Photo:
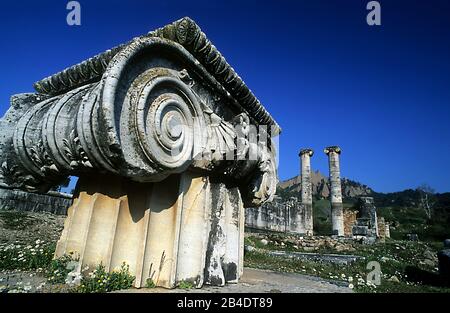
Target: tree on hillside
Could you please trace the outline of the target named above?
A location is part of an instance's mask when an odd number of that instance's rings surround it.
[[[419,205],[424,211],[429,221],[431,219],[433,214],[434,208],[436,202],[434,198],[435,194],[435,190],[430,186],[427,184],[422,184],[416,189],[419,193],[420,197],[420,201]]]

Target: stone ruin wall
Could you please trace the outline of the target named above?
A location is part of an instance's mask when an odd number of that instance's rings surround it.
[[[19,190],[15,190],[4,185],[0,185],[0,210],[12,210],[38,212],[47,212],[59,215],[67,215],[67,211],[72,203],[72,195],[60,192],[52,191],[46,194],[37,194]],[[272,202],[259,207],[251,207],[245,209],[245,227],[250,231],[258,230],[263,231],[286,232],[296,232],[290,228],[291,212],[296,214],[303,209],[302,204],[297,200],[292,199],[287,202],[281,202],[281,199],[277,198]],[[344,232],[346,237],[352,237],[352,228],[356,223],[358,211],[347,207],[343,212],[344,216]],[[379,217],[377,221],[378,224],[379,238],[390,238],[390,233],[389,224],[385,221],[384,217]]]
[[[49,193],[45,194],[32,193],[24,191],[12,189],[0,184],[0,210],[15,210],[20,211],[43,212],[47,212],[60,215],[66,215],[68,209],[72,203],[72,195],[54,191],[50,191]]]
[[[250,230],[274,231],[279,232],[286,232],[286,224],[289,220],[289,218],[286,214],[286,210],[284,205],[276,203],[272,204],[274,205],[259,207],[245,208],[245,226]]]
[[[390,238],[389,224],[385,221],[384,217],[378,216],[376,208],[374,204],[374,199],[371,197],[360,197],[357,210],[348,209],[344,210],[344,220],[345,236],[350,237],[361,237],[359,236],[384,239],[385,238]]]
[[[344,235],[347,237],[351,237],[352,235],[352,228],[353,226],[356,222],[358,211],[347,208],[343,210],[344,222]]]
[[[260,207],[250,207],[245,209],[245,227],[250,231],[260,230],[261,231],[269,231],[306,234],[305,221],[305,207],[300,201],[295,198],[293,198],[287,201],[283,201],[279,198],[275,198],[272,203],[267,203]]]
[[[273,202],[264,204],[260,207],[250,208],[246,208],[245,226],[248,231],[256,232],[260,231],[262,232],[269,231],[291,233],[306,235],[305,220],[305,207],[299,200],[295,198],[285,201],[276,196]],[[376,208],[373,204],[373,198],[369,197],[362,197],[359,205],[357,209],[346,208],[343,210],[344,236],[350,238],[352,237],[365,236],[384,239],[385,238],[390,238],[390,233],[389,224],[385,221],[384,217],[377,217]],[[373,223],[367,223],[369,218],[377,222],[377,227],[373,227]],[[364,201],[369,201],[368,206]]]

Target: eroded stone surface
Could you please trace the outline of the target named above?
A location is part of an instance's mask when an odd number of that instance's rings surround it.
[[[199,287],[205,283],[216,285],[237,281],[243,272],[243,206],[256,207],[273,199],[277,183],[275,152],[272,137],[281,131],[278,125],[220,53],[191,19],[184,18],[117,47],[40,81],[34,85],[38,93],[12,96],[10,109],[1,122],[0,152],[1,180],[11,187],[34,192],[45,192],[71,175],[80,177],[73,205],[69,209],[65,227],[57,246],[56,257],[73,251],[80,256],[80,269],[85,265],[104,264],[110,271],[125,261],[136,278],[136,287],[142,287],[149,278],[159,286],[173,288],[181,281],[188,281]]]
[[[300,202],[297,198],[292,198],[287,201],[283,201],[280,197],[275,197],[273,201],[260,207],[254,207],[246,208],[245,225],[250,229],[260,230],[262,231],[266,230],[280,232],[285,232],[309,235],[313,234],[306,229],[305,225],[310,225],[309,214],[311,212],[309,207],[308,210],[304,204]]]
[[[115,293],[159,293],[163,292],[190,293],[244,293],[353,293],[352,289],[348,288],[348,284],[333,282],[311,276],[292,273],[283,273],[266,270],[248,268],[244,268],[244,273],[239,284],[230,284],[221,288],[213,287],[207,287],[200,289],[175,289],[169,291],[161,288],[141,289],[132,289],[116,291]]]
[[[312,149],[304,149],[300,151],[301,165],[301,186],[302,184],[301,193],[301,201],[303,205],[304,209],[303,220],[303,227],[298,227],[298,233],[305,233],[308,235],[313,235],[313,211],[312,192],[311,169],[311,162],[310,158],[312,157],[314,153]]]
[[[43,94],[16,95],[11,100],[11,107],[2,121],[1,153],[0,157],[2,181],[13,187],[43,192],[60,183],[70,175],[81,176],[98,173],[119,176],[138,182],[158,182],[173,174],[181,173],[189,168],[203,172],[203,176],[218,176],[222,181],[238,186],[245,205],[257,206],[272,198],[277,184],[276,168],[270,136],[279,132],[278,126],[234,71],[192,20],[185,18],[152,33],[138,38],[35,84],[36,89]],[[250,126],[254,127],[259,138],[269,137],[255,143],[247,137],[252,130]],[[197,38],[203,42],[192,42]]]
[[[72,204],[72,195],[52,191],[46,194],[29,193],[25,191],[14,189],[5,185],[0,185],[0,210],[10,210],[38,212],[47,212],[61,215],[65,215],[69,206]]]
[[[340,173],[340,169],[339,156],[341,153],[341,149],[336,146],[327,147],[324,151],[328,156],[329,160],[330,183],[331,187],[330,198],[332,210],[331,211],[331,215],[333,234],[340,236],[344,236],[343,206],[342,201],[342,193]]]

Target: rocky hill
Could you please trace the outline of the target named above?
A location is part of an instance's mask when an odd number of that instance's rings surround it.
[[[391,225],[391,237],[398,239],[404,239],[406,234],[413,233],[417,234],[423,240],[440,241],[450,237],[450,230],[448,226],[450,223],[450,193],[439,193],[429,192],[428,197],[432,211],[431,218],[427,216],[421,203],[423,195],[419,188],[415,189],[407,189],[399,192],[383,193],[376,192],[366,185],[345,178],[341,178],[344,207],[351,207],[355,204],[358,197],[365,196],[369,196],[374,197],[375,203],[379,214],[385,218]],[[312,173],[312,187],[315,198],[313,203],[314,207],[314,218],[315,228],[319,233],[322,229],[326,232],[330,227],[330,205],[329,200],[330,189],[328,177],[317,171]],[[293,197],[300,198],[301,184],[301,177],[297,176],[285,181],[280,182],[278,186],[277,193],[278,198],[281,202]]]
[[[351,179],[342,178],[341,182],[342,186],[342,191],[344,198],[353,198],[361,196],[366,196],[373,195],[374,191],[369,187],[360,183],[350,180]],[[330,194],[330,186],[328,177],[324,175],[319,171],[314,171],[316,172],[312,172],[311,176],[313,195],[320,199],[321,198],[328,198]],[[278,186],[281,190],[290,194],[298,194],[301,190],[301,176],[299,175],[285,181],[280,182]]]

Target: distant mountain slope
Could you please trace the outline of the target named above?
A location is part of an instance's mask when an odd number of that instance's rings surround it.
[[[426,216],[425,211],[421,205],[421,199],[423,195],[419,189],[407,189],[399,192],[383,193],[376,192],[366,185],[344,178],[341,179],[344,202],[344,207],[353,207],[356,202],[356,198],[363,196],[370,196],[374,197],[378,212],[391,226],[391,236],[396,239],[405,239],[407,233],[416,233],[421,240],[425,240],[440,241],[446,238],[450,238],[450,193],[432,193],[428,195],[432,206],[432,215],[431,219]],[[330,189],[328,177],[317,171],[312,173],[312,187],[315,198],[313,203],[314,207],[314,226],[317,234],[327,234],[331,226],[330,214],[331,210],[329,199]],[[301,176],[296,176],[278,184],[277,194],[282,201],[294,197],[300,198],[301,184]]]
[[[366,196],[373,195],[374,191],[369,187],[363,184],[350,180],[351,179],[342,178],[341,181],[342,187],[342,191],[344,198],[353,198],[361,196]],[[318,171],[314,171],[311,176],[313,195],[319,198],[328,198],[330,194],[330,188],[329,181],[328,177],[324,175]],[[282,191],[292,194],[296,193],[298,197],[301,190],[301,176],[299,175],[285,181],[280,182],[278,186]]]

